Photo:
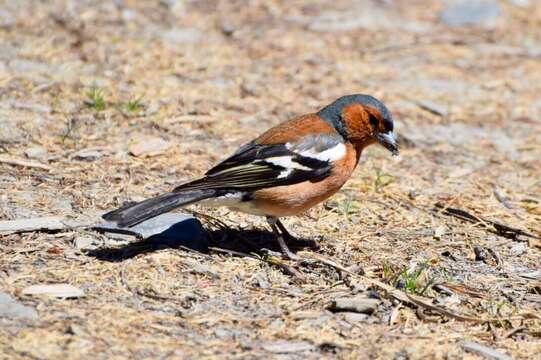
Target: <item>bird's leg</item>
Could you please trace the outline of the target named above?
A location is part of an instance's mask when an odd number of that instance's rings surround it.
[[[289,233],[289,232],[278,218],[276,218],[275,222],[277,226],[284,238],[284,240],[291,241],[296,241],[297,239],[297,238]]]
[[[301,239],[298,238],[290,234],[288,231],[279,219],[276,219],[276,225],[277,225],[285,240],[289,242],[290,244],[293,243],[299,246],[305,247],[318,248],[318,244],[315,240]]]
[[[288,247],[284,240],[283,234],[278,230],[278,227],[284,228],[282,224],[280,223],[276,217],[266,216],[267,220],[273,232],[276,237],[282,252],[285,257],[291,260],[295,260],[297,261],[302,260],[302,258],[294,254]],[[292,236],[287,232],[286,230],[287,235]]]

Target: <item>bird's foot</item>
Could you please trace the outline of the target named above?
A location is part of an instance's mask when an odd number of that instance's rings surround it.
[[[310,248],[315,250],[319,249],[319,245],[317,241],[313,239],[297,238],[296,238],[292,236],[290,237],[286,237],[285,240],[288,244],[293,246],[295,247]]]

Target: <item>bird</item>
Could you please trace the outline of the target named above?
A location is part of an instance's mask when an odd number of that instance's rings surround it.
[[[253,140],[241,146],[231,155],[210,169],[201,178],[179,185],[169,192],[135,203],[131,203],[103,215],[103,219],[114,223],[121,228],[131,227],[149,219],[177,208],[197,203],[213,207],[225,206],[233,210],[265,217],[280,247],[283,257],[294,261],[301,258],[290,250],[286,242],[295,240],[279,219],[283,217],[298,215],[335,194],[351,176],[357,165],[364,149],[373,144],[380,144],[394,155],[399,155],[399,150],[394,132],[393,118],[385,105],[373,96],[362,94],[354,94],[341,97],[316,112],[294,117],[269,129]]]

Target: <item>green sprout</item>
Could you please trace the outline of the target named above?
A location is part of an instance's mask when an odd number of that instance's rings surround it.
[[[392,175],[382,172],[380,168],[376,168],[375,171],[376,171],[376,175],[374,181],[374,191],[378,193],[380,189],[394,182],[394,178]]]
[[[426,269],[426,264],[422,264],[409,273],[407,269],[402,270],[399,275],[395,282],[395,286],[401,284],[405,290],[407,292],[418,295],[422,295],[435,283],[435,278],[431,278],[427,279],[425,271]]]
[[[128,100],[124,105],[125,109],[129,112],[133,112],[131,113],[142,111],[143,107],[142,101],[143,97],[142,95],[138,97],[137,98],[133,97]]]
[[[100,89],[95,85],[94,85],[87,91],[86,95],[87,97],[84,102],[87,107],[92,108],[97,111],[101,111],[105,109],[106,108],[106,104],[104,98],[104,94],[102,90]]]

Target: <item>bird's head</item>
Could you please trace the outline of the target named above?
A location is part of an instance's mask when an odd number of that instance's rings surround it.
[[[397,143],[393,131],[394,126],[392,117],[386,107],[377,99],[369,95],[355,94],[356,95],[343,96],[321,110],[317,114],[330,124],[343,136],[350,141],[360,150],[369,145],[375,143],[379,143],[387,149],[394,155],[398,155],[399,151]]]

